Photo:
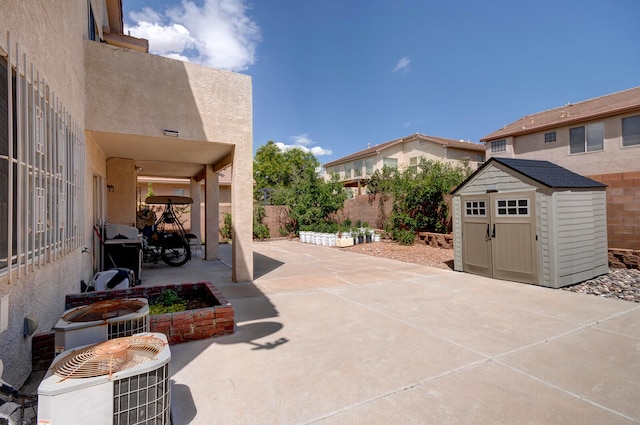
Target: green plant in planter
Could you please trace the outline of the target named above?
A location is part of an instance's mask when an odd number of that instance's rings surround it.
[[[149,307],[149,313],[152,315],[156,315],[168,313],[178,312],[186,310],[186,302],[173,290],[169,289],[164,291],[161,295],[157,297],[153,303]]]

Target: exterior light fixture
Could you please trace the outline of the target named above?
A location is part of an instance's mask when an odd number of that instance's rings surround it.
[[[164,131],[163,131],[165,136],[176,137],[178,137],[179,133],[177,130],[164,129]]]

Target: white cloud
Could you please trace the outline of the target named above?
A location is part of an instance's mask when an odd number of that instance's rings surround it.
[[[409,67],[411,61],[408,57],[404,57],[399,60],[399,61],[393,70],[393,72],[401,71],[405,72],[408,72],[410,68]]]
[[[309,135],[305,133],[297,136],[291,136],[289,139],[293,141],[295,145],[308,145],[313,144],[313,141],[307,136]]]
[[[194,45],[195,41],[191,36],[189,30],[181,24],[163,25],[156,23],[144,22],[140,22],[136,28],[131,31],[133,35],[140,38],[144,38],[149,40],[150,48],[152,52],[160,55],[175,58],[176,55],[181,56],[185,56],[180,53]]]
[[[331,155],[333,151],[318,146],[308,147],[307,146],[315,143],[309,138],[307,134],[302,134],[297,136],[291,136],[289,139],[293,141],[293,144],[286,144],[282,142],[275,142],[276,146],[282,151],[284,152],[291,149],[301,149],[304,153],[309,153],[309,152],[315,156]]]
[[[260,28],[247,14],[247,6],[244,0],[205,0],[202,4],[187,0],[183,0],[180,5],[167,11],[161,12],[145,7],[142,11],[129,13],[129,19],[135,23],[124,27],[134,36],[148,39],[151,53],[198,63],[206,66],[234,71],[243,71],[256,62],[256,49],[261,39]]]

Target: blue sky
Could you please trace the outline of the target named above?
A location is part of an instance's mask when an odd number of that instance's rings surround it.
[[[552,0],[522,1],[432,0],[196,0],[123,0],[125,27],[133,35],[149,39],[152,53],[250,75],[253,83],[253,135],[254,151],[271,139],[283,148],[298,146],[311,150],[322,164],[371,146],[415,133],[478,142],[480,138],[525,115],[631,88],[640,85],[640,0]]]

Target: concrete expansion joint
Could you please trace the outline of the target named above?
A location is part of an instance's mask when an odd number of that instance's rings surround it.
[[[305,425],[315,424],[329,418],[334,417],[347,412],[351,410],[368,404],[383,399],[388,398],[397,394],[431,383],[455,373],[487,363],[491,362],[493,360],[487,358],[483,358],[474,362],[469,363],[459,367],[451,369],[420,381],[409,384],[388,392],[381,394],[351,405],[305,423]]]
[[[570,396],[574,398],[592,405],[598,408],[626,419],[634,423],[638,423],[637,419],[626,415],[618,411],[612,409],[588,398],[582,396],[550,382],[540,378],[525,371],[512,366],[495,359],[495,363],[508,368],[516,372],[545,385]]]

